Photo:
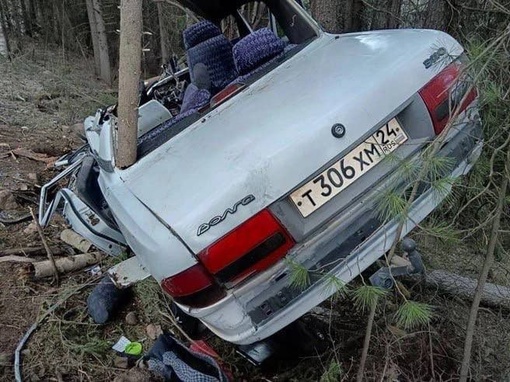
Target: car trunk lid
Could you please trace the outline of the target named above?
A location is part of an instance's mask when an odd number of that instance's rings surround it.
[[[187,129],[140,160],[130,168],[119,172],[131,192],[180,237],[195,255],[214,243],[240,224],[288,194],[335,157],[354,148],[381,124],[391,119],[404,102],[411,99],[439,70],[425,67],[424,62],[440,47],[445,47],[450,55],[459,55],[463,50],[454,39],[442,32],[419,30],[400,30],[350,34],[338,36],[324,35],[232,99],[219,106]],[[332,126],[339,123],[346,127],[345,135],[338,139],[331,134]]]

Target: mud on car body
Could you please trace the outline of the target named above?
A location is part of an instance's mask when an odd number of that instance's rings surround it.
[[[389,30],[336,35],[325,33],[294,0],[266,0],[269,26],[255,30],[239,11],[246,0],[180,0],[182,4],[204,19],[183,32],[188,68],[180,69],[173,65],[160,80],[145,87],[140,94],[138,162],[124,170],[115,167],[116,114],[113,106],[85,120],[87,147],[65,159],[66,171],[44,188],[41,203],[41,223],[46,224],[54,211],[60,208],[74,229],[114,256],[128,247],[137,257],[130,259],[140,276],[150,274],[186,313],[197,318],[221,338],[237,344],[248,344],[266,338],[302,316],[335,292],[325,284],[332,274],[347,283],[380,258],[390,247],[396,234],[398,221],[381,221],[374,212],[377,198],[387,187],[406,188],[398,173],[398,162],[383,160],[390,152],[405,160],[420,160],[420,154],[450,121],[452,106],[460,109],[437,155],[448,157],[453,164],[447,175],[455,178],[467,174],[480,154],[482,144],[476,92],[463,75],[465,60],[463,48],[447,33],[429,30]],[[424,186],[412,205],[402,233],[403,237],[442,202],[432,190]],[[286,257],[319,275],[304,290],[291,287],[291,274]],[[238,33],[233,37],[224,35],[218,26],[227,16],[235,19]],[[67,176],[72,180],[51,202],[46,199],[56,183]]]

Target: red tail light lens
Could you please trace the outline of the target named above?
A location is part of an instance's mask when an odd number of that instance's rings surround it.
[[[266,269],[280,259],[285,256],[289,249],[293,247],[295,243],[293,239],[268,210],[264,210],[242,224],[199,254],[199,258],[206,268],[219,280],[223,282],[241,279],[249,274]]]
[[[463,65],[458,59],[445,68],[426,85],[419,93],[426,105],[431,117],[434,127],[435,133],[438,135],[443,131],[449,120],[451,115],[460,107],[460,112],[466,109],[469,104],[476,98],[477,93],[475,88],[471,88],[472,84],[467,76],[462,76]],[[459,106],[467,91],[470,91],[469,95],[465,98],[463,103]]]
[[[164,291],[174,298],[178,302],[190,306],[196,307],[205,306],[217,301],[224,296],[224,291],[218,286],[214,280],[201,264],[198,264],[178,274],[163,280],[161,285]]]

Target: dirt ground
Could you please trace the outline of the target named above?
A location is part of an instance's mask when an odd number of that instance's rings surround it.
[[[27,275],[27,266],[19,263],[1,263],[0,271],[0,380],[13,380],[13,353],[20,339],[31,325],[53,304],[64,301],[40,326],[28,342],[23,353],[23,374],[29,381],[110,381],[127,371],[119,364],[111,347],[121,335],[142,342],[145,350],[153,343],[146,333],[146,325],[153,324],[180,335],[172,321],[168,319],[168,302],[154,282],[145,282],[136,287],[132,297],[113,322],[103,326],[93,324],[86,314],[86,297],[99,278],[82,271],[63,277],[58,285],[55,280],[33,281]],[[115,94],[99,82],[91,72],[91,63],[81,57],[62,57],[60,52],[49,49],[34,48],[12,62],[0,61],[0,190],[12,195],[9,208],[0,208],[1,219],[25,218],[30,208],[37,209],[40,186],[57,173],[47,163],[81,144],[76,132],[82,120],[99,106],[113,103]],[[386,381],[456,380],[462,353],[463,340],[470,303],[413,285],[406,285],[413,299],[434,306],[434,319],[428,328],[407,332],[396,327],[394,316],[397,309],[398,296],[391,296],[382,304],[378,313],[367,366],[366,379]],[[322,341],[323,349],[304,357],[281,360],[264,369],[256,368],[236,354],[234,347],[210,335],[206,338],[233,372],[236,381],[330,381],[355,379],[367,314],[355,310],[349,298],[338,298],[322,305],[330,313],[308,315],[304,320]],[[510,381],[510,322],[507,311],[482,308],[478,324],[472,365],[473,381]],[[474,275],[481,261],[481,251],[472,251],[466,242],[454,257],[445,254],[445,248],[430,238],[418,238],[430,251],[428,265],[463,271]],[[0,224],[0,251],[12,248],[41,246],[41,240],[29,218],[18,224]],[[59,234],[66,224],[62,219],[54,219],[44,234],[52,246],[60,246]],[[495,279],[507,279],[506,265],[502,264],[492,273]],[[132,311],[138,317],[135,324],[126,323],[125,316]],[[102,266],[105,270],[115,260],[107,260]],[[36,160],[25,157],[27,152],[35,154]],[[330,379],[323,376],[329,370]]]

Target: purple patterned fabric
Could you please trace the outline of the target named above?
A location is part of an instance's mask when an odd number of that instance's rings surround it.
[[[148,132],[142,136],[138,140],[138,146],[147,141],[152,140],[156,137],[163,131],[170,128],[185,118],[192,115],[198,111],[197,109],[191,109],[183,113],[179,114],[173,118],[170,119],[158,126]]]
[[[239,41],[233,48],[233,53],[235,65],[239,75],[243,76],[253,71],[265,63],[283,53],[285,48],[285,43],[280,39],[268,28],[262,28],[248,35]]]
[[[191,83],[186,90],[181,110],[179,114],[151,130],[138,139],[138,143],[139,145],[146,141],[154,139],[162,131],[171,128],[171,127],[187,117],[197,113],[199,109],[208,104],[211,97],[210,92],[204,89],[199,89]]]
[[[263,71],[272,64],[279,59],[280,59],[288,52],[297,46],[297,44],[290,44],[285,47],[285,48],[283,53],[281,53],[267,62],[250,72],[237,78],[228,85],[233,84],[246,83],[248,79],[254,75]]]
[[[195,84],[189,84],[184,94],[182,105],[180,112],[180,114],[192,109],[199,109],[208,104],[211,97],[211,95],[209,91],[205,89],[199,89]]]
[[[219,35],[198,44],[187,51],[188,59],[188,67],[193,68],[200,63],[204,64],[207,68],[212,85],[212,93],[215,93],[225,87],[230,82],[237,77],[237,75],[232,54],[232,45],[224,35]],[[194,82],[194,74],[192,70],[190,74],[192,82]]]
[[[187,50],[211,38],[222,34],[220,28],[209,21],[205,20],[197,23],[191,26],[183,31],[183,38],[185,49]]]

